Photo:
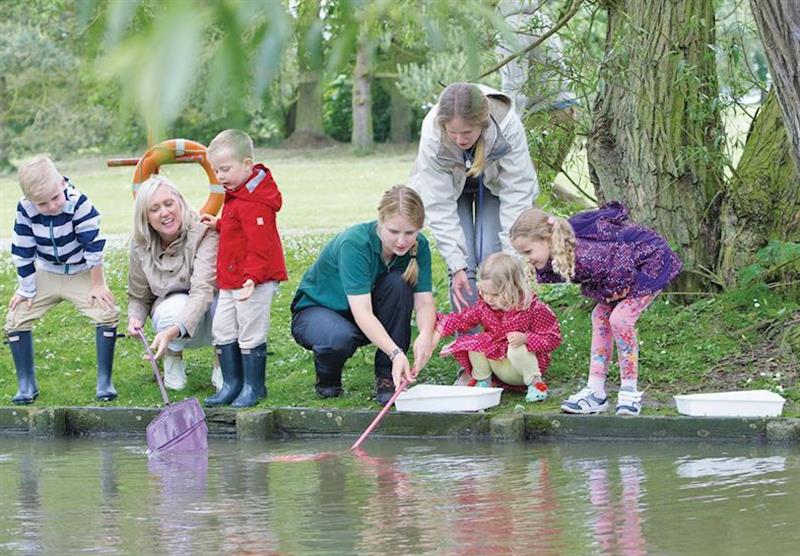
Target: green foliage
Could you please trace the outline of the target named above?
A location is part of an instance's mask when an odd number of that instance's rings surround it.
[[[351,138],[352,126],[352,80],[349,75],[340,74],[325,87],[323,94],[323,119],[325,135],[342,142],[349,142]],[[390,136],[390,121],[391,117],[390,96],[378,79],[372,82],[372,104],[373,132],[374,140],[379,143],[388,141]]]
[[[325,88],[323,95],[324,106],[323,111],[323,118],[325,134],[339,141],[346,142],[350,141],[352,129],[352,83],[348,75],[340,74],[331,82]]]
[[[795,243],[772,240],[766,246],[758,251],[755,255],[756,262],[741,269],[738,275],[739,283],[744,286],[751,286],[757,284],[767,284],[779,282],[796,283],[800,277],[800,243]]]

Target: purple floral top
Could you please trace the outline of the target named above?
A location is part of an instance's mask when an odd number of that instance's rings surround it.
[[[629,221],[627,208],[619,202],[610,202],[596,210],[579,213],[568,220],[576,233],[575,274],[573,282],[581,284],[582,294],[605,304],[608,299],[628,288],[627,297],[631,298],[654,294],[662,289],[678,275],[683,263],[669,247],[665,239],[653,230]],[[552,270],[550,261],[546,267],[537,271],[538,282],[564,282],[563,278]]]

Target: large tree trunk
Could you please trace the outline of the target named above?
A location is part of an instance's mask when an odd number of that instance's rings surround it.
[[[721,149],[722,127],[716,102],[718,91],[713,50],[707,47],[715,40],[713,3],[706,0],[679,0],[648,2],[636,0],[609,0],[606,60],[601,70],[602,89],[595,106],[595,120],[587,147],[590,175],[600,200],[622,200],[630,208],[634,219],[661,232],[676,250],[685,264],[677,289],[696,290],[706,285],[701,273],[716,266],[719,243],[718,214],[723,181]]]
[[[750,0],[750,5],[764,45],[770,69],[771,76],[775,87],[792,147],[792,154],[797,168],[800,168],[800,3],[796,0]]]
[[[411,103],[399,92],[394,79],[385,81],[390,94],[390,139],[392,143],[410,143],[412,131],[411,127],[413,115]]]
[[[316,43],[322,38],[314,35],[316,30],[320,23],[320,0],[303,0],[298,6],[298,14],[296,34],[297,46],[297,59],[299,72],[298,81],[298,97],[296,105],[295,119],[293,132],[303,131],[324,136],[323,118],[323,92],[321,82],[321,45]]]
[[[295,120],[294,131],[305,131],[320,135],[324,135],[323,118],[323,101],[322,88],[318,71],[302,71],[299,76],[298,85],[298,96]]]
[[[778,102],[773,89],[752,122],[741,158],[735,173],[731,178],[721,211],[721,245],[719,258],[718,273],[727,285],[734,284],[736,270],[752,261],[752,254],[771,239],[786,240],[796,239],[800,233],[800,179],[791,154],[791,149]]]
[[[358,41],[355,66],[353,74],[352,111],[353,122],[351,140],[352,146],[356,151],[365,152],[371,150],[373,146],[373,124],[371,114],[372,102],[371,93],[372,71],[372,45],[364,32],[362,36]]]

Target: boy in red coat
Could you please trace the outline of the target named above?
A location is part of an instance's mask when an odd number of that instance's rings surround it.
[[[206,399],[205,404],[210,407],[229,404],[235,407],[251,407],[266,396],[266,338],[269,329],[271,301],[279,282],[288,279],[280,237],[276,224],[276,214],[282,206],[281,194],[268,168],[261,164],[253,164],[253,141],[244,131],[226,130],[216,136],[209,145],[207,155],[218,179],[226,192],[222,217],[203,215],[200,220],[220,233],[217,263],[217,283],[220,291],[212,326],[212,332],[223,375],[223,387],[217,394]]]

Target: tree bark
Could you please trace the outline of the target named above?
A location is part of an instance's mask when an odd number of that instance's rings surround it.
[[[608,24],[605,61],[601,69],[601,90],[595,105],[595,119],[587,146],[590,176],[601,201],[621,200],[628,206],[634,219],[661,232],[685,263],[676,287],[682,290],[698,290],[705,286],[704,272],[715,267],[719,245],[718,217],[723,179],[721,146],[723,131],[716,100],[718,91],[713,50],[707,47],[715,41],[713,3],[706,0],[672,0],[668,2],[641,2],[637,0],[608,0]]]
[[[374,145],[373,132],[373,125],[371,113],[372,102],[371,93],[372,71],[372,46],[365,32],[357,43],[356,61],[353,74],[352,111],[353,122],[351,139],[352,147],[357,151],[363,152],[370,151]]]
[[[391,107],[390,120],[390,141],[393,143],[407,143],[411,142],[412,130],[411,126],[413,116],[412,107],[410,103],[400,92],[396,86],[394,80],[385,80],[390,94],[390,103]]]
[[[309,36],[313,28],[319,24],[320,0],[305,0],[298,5],[298,16],[296,33],[297,47],[297,59],[299,68],[298,83],[298,96],[295,115],[294,131],[305,131],[324,136],[323,115],[323,93],[321,81],[321,62],[318,58],[321,54],[313,52],[314,46],[309,44]]]
[[[719,257],[718,273],[727,285],[735,285],[736,271],[751,262],[753,253],[772,239],[785,241],[797,238],[800,233],[800,179],[791,154],[791,148],[774,88],[754,118],[735,174],[731,177],[721,211],[721,245]]]
[[[765,48],[771,75],[783,115],[790,142],[792,146],[792,154],[796,167],[800,169],[800,3],[795,0],[750,0],[751,8]]]

